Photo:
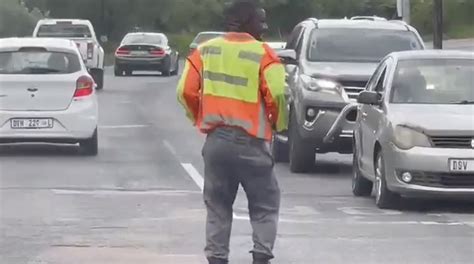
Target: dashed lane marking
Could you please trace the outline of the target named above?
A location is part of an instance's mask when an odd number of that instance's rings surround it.
[[[203,178],[194,166],[190,163],[181,163],[182,166],[186,171],[193,181],[194,181],[201,191],[201,193],[204,189],[204,180]]]

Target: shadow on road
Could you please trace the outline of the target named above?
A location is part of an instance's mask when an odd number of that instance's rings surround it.
[[[434,214],[439,213],[445,213],[468,214],[473,214],[473,220],[474,218],[474,202],[471,197],[471,200],[453,200],[455,199],[440,200],[436,199],[436,200],[408,198],[404,198],[400,206],[399,210],[406,212],[430,213]]]
[[[65,156],[81,156],[78,146],[74,145],[69,145],[37,144],[10,144],[8,145],[0,145],[0,157],[19,156],[35,156],[39,157],[44,156],[58,156],[56,157]]]

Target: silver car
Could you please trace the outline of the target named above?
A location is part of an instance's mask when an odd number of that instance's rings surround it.
[[[457,51],[433,51],[415,51],[392,53],[383,60],[370,80],[365,90],[357,97],[359,102],[354,141],[354,171],[352,189],[355,196],[370,196],[374,187],[377,207],[390,208],[397,206],[401,196],[428,196],[441,197],[445,196],[474,199],[474,53]]]

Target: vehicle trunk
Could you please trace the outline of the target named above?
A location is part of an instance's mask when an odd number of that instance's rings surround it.
[[[119,48],[123,50],[129,51],[128,57],[151,57],[164,56],[165,54],[165,48],[159,45],[141,44],[132,44],[130,45],[124,45]]]
[[[88,48],[89,42],[91,46],[93,42],[91,39],[76,39],[74,38],[70,40],[72,40],[75,42],[79,50],[83,60],[86,60],[87,58],[88,52],[89,46]]]
[[[76,74],[64,74],[24,75],[0,75],[0,110],[5,111],[55,111],[67,109],[71,103],[76,89],[76,80],[80,77]]]

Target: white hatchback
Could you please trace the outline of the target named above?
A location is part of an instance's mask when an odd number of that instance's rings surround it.
[[[98,104],[95,89],[96,85],[88,72],[75,43],[69,40],[57,39],[25,38],[11,38],[7,39],[0,39],[0,143],[28,143],[33,142],[44,143],[79,144],[82,152],[87,155],[98,155],[98,136],[97,132],[98,116]]]

